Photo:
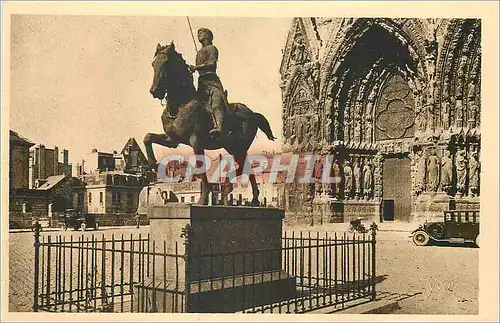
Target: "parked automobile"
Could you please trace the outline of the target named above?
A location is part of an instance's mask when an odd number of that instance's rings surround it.
[[[479,248],[479,213],[478,209],[473,211],[444,211],[442,222],[426,222],[411,233],[411,237],[415,245],[420,246],[424,246],[434,242],[461,243],[459,244],[470,243],[475,243]]]
[[[62,226],[66,231],[68,228],[72,228],[75,230],[79,230],[85,231],[90,228],[96,230],[100,227],[96,219],[95,215],[91,214],[83,214],[80,212],[71,209],[66,211],[64,215],[64,222]]]

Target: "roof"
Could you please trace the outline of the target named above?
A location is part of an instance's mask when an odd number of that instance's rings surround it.
[[[34,143],[18,134],[18,133],[12,130],[10,130],[10,141],[11,143],[15,143],[19,145],[24,145],[30,147],[34,145]]]
[[[47,178],[45,183],[36,189],[39,190],[49,190],[61,182],[66,178],[66,175],[57,175],[55,176],[51,176]]]
[[[139,159],[141,159],[142,162],[147,161],[147,160],[139,145],[135,139],[136,138],[130,137],[121,152],[122,155],[126,155],[127,154],[127,150],[134,151],[138,151]]]

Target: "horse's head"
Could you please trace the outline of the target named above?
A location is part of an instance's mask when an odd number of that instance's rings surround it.
[[[190,90],[189,86],[194,89],[192,75],[189,71],[188,66],[180,53],[176,52],[174,43],[172,41],[171,44],[164,46],[157,44],[153,62],[152,65],[154,73],[152,87],[151,85],[150,92],[153,97],[161,100],[167,95],[168,91],[174,92],[182,91],[183,89]]]

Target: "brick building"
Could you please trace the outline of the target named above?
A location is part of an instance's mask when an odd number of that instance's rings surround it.
[[[35,144],[10,129],[10,136],[9,143],[10,141],[9,154],[9,190],[18,189],[25,189],[29,188],[29,162],[30,154],[29,149]]]
[[[126,213],[131,214],[136,212],[138,204],[138,195],[142,188],[147,184],[144,176],[116,171],[107,171],[107,172],[87,174],[81,177],[81,182],[77,183],[73,186],[73,208],[83,211],[84,213],[103,214],[107,214]]]
[[[36,188],[44,184],[47,179],[52,176],[65,175],[72,177],[72,166],[69,162],[69,150],[64,149],[60,152],[57,146],[51,149],[42,144],[38,144],[30,149],[30,160],[29,173],[30,183],[29,188]]]

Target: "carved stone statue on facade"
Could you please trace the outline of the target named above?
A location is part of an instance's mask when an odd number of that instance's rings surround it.
[[[445,99],[442,104],[443,104],[443,123],[443,127],[445,130],[449,128],[450,126],[449,116],[451,103],[450,103],[449,99]]]
[[[321,139],[320,122],[319,117],[318,115],[314,115],[312,118],[311,122],[312,124],[312,134],[311,139],[316,143],[320,142],[322,138]]]
[[[333,116],[332,115],[328,115],[325,121],[324,134],[324,139],[328,142],[330,142],[334,140],[332,133],[333,135],[332,120]]]
[[[344,196],[346,200],[350,199],[352,197],[353,187],[353,171],[350,164],[349,160],[345,160],[344,171]]]
[[[315,161],[314,170],[314,175],[315,183],[316,195],[322,195],[323,191],[322,179],[323,167],[323,154],[322,154],[320,159]]]
[[[361,171],[360,167],[359,160],[358,158],[354,158],[353,169],[353,177],[354,181],[353,181],[355,193],[355,197],[357,198],[359,197],[361,192],[360,181]]]
[[[475,197],[479,195],[479,183],[480,167],[478,159],[478,155],[477,152],[474,152],[471,157],[471,158],[469,162],[469,194],[473,197]]]
[[[363,175],[363,191],[366,199],[370,199],[373,191],[373,175],[371,163],[368,159],[365,165],[364,164]]]
[[[300,35],[295,41],[295,46],[294,48],[291,56],[293,61],[297,64],[299,64],[303,63],[306,59],[306,54],[307,56],[306,50],[306,46],[304,42],[304,40]]]
[[[433,151],[428,158],[427,163],[427,185],[428,191],[434,192],[437,191],[439,184],[439,165],[440,163],[435,151]]]
[[[296,136],[296,131],[297,131],[296,127],[296,123],[295,118],[291,118],[293,119],[290,119],[289,132],[289,142],[292,146],[295,142]]]
[[[337,200],[340,196],[341,179],[342,177],[341,170],[338,159],[337,157],[334,157],[332,166],[330,176],[334,178],[334,182],[332,183],[330,187],[331,197],[335,200]]]
[[[326,181],[322,181],[322,192],[323,196],[329,196],[330,192],[330,184]],[[321,169],[322,167],[322,173],[324,170],[324,164],[325,166],[327,156],[329,156],[330,152],[329,150],[323,150],[322,152],[321,150],[322,161],[321,165],[322,163]]]
[[[475,85],[472,81],[470,84],[469,82],[468,89],[468,97],[469,99],[473,99],[475,96]]]
[[[437,57],[438,45],[436,41],[434,40],[425,40],[426,58],[428,77],[429,75],[429,80],[433,80],[434,78],[434,74],[436,61]]]
[[[467,192],[467,188],[466,184],[467,178],[467,164],[468,164],[465,150],[462,149],[457,152],[456,156],[456,160],[455,164],[457,177],[457,196],[461,197],[463,195]]]
[[[456,102],[455,108],[456,114],[456,118],[455,122],[456,122],[455,126],[458,128],[462,127],[463,125],[463,112],[462,107],[463,109],[463,104],[461,99],[457,99]]]
[[[452,175],[453,167],[452,160],[450,157],[451,154],[449,150],[445,150],[444,153],[443,157],[441,159],[441,169],[440,173],[441,181],[440,179],[441,184],[441,188],[443,192],[448,193],[451,187],[452,183]]]
[[[427,124],[427,118],[426,111],[424,105],[424,99],[422,93],[423,92],[419,90],[414,93],[415,101],[415,121],[418,131],[422,132],[426,130]]]
[[[415,190],[417,194],[418,195],[425,191],[426,169],[426,165],[427,165],[425,153],[422,151],[417,151],[416,156],[417,161],[416,168],[416,183]]]

